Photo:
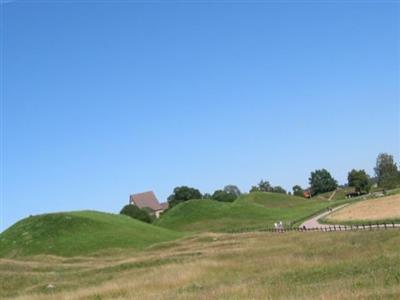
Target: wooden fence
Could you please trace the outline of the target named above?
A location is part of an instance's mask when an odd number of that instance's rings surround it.
[[[377,224],[367,223],[369,224],[355,225],[321,225],[321,227],[312,228],[298,227],[285,227],[282,229],[277,229],[273,227],[246,227],[238,228],[227,231],[229,233],[239,233],[256,231],[271,232],[279,233],[290,232],[318,232],[316,231],[323,232],[352,231],[365,230],[379,230],[400,229],[400,224],[390,223]]]

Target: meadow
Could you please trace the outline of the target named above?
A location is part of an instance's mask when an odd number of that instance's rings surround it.
[[[247,230],[269,227],[273,227],[274,223],[278,221],[282,221],[288,226],[295,225],[311,216],[328,208],[354,201],[346,199],[332,201],[328,201],[317,198],[308,199],[299,197],[276,193],[254,192],[255,193],[245,194],[232,203],[225,203],[206,199],[188,201],[171,209],[160,219],[156,221],[155,225],[173,230],[191,232],[225,232]]]
[[[208,233],[185,237],[171,242],[160,243],[141,251],[122,250],[99,256],[66,258],[51,256],[38,256],[26,258],[22,260],[0,259],[0,298],[4,299],[11,298],[28,300],[45,299],[176,299],[399,299],[400,295],[400,232],[396,230],[383,231],[338,232],[326,233],[321,232],[299,233],[242,233],[238,234]]]
[[[333,213],[325,218],[324,221],[337,224],[364,224],[370,222],[384,222],[389,223],[394,222],[400,223],[400,194],[396,194],[390,196],[362,201],[352,204],[354,205],[347,206]]]
[[[330,207],[344,204],[352,204],[347,208],[383,200],[344,199],[328,201],[317,198],[309,199],[274,193],[253,193],[242,196],[232,203],[223,203],[211,200],[190,200],[169,210],[154,224],[147,224],[125,216],[91,211],[56,213],[28,217],[16,223],[0,235],[0,299],[36,300],[41,299],[76,299],[89,300],[112,299],[400,299],[400,229],[362,231],[330,232],[258,232],[257,229],[271,227],[278,219],[294,225]],[[396,207],[398,202],[383,202]]]

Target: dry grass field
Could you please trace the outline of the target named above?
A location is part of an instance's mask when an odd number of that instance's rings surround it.
[[[362,201],[348,206],[333,213],[326,218],[326,221],[330,222],[357,221],[367,221],[390,220],[396,220],[400,219],[400,194],[396,194],[390,196],[379,198]]]
[[[121,250],[90,257],[79,257],[63,258],[52,256],[38,256],[18,260],[0,259],[0,299],[12,298],[29,300],[46,299],[94,299],[241,299],[400,299],[400,229],[384,231],[341,232],[331,233],[314,232],[310,233],[263,233],[217,234],[206,233],[156,245],[144,250]],[[50,283],[53,287],[47,288]]]

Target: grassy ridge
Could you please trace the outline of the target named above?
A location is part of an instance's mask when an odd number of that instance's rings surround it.
[[[327,207],[335,205],[334,201],[330,202],[318,199],[308,199],[288,195],[273,193],[251,193],[241,197],[232,203],[224,203],[211,200],[192,200],[181,204],[173,208],[163,215],[161,219],[157,220],[156,225],[167,228],[180,231],[202,231],[225,232],[232,230],[237,230],[244,227],[258,227],[273,226],[275,221],[295,222]]]
[[[177,238],[180,234],[158,227],[141,222],[125,216],[91,211],[83,211],[79,212],[74,212],[47,214],[30,217],[22,220],[18,222],[0,234],[0,257],[9,257],[42,254],[51,254],[64,256],[85,255],[101,250],[105,250],[113,248],[129,248],[140,249],[158,242],[168,241]]]

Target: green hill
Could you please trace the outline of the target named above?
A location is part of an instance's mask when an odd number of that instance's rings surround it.
[[[322,200],[328,200],[333,194],[333,196],[332,200],[337,200],[346,199],[346,194],[355,191],[355,188],[353,187],[346,187],[344,188],[338,188],[336,191],[328,192],[316,195],[315,197]]]
[[[205,199],[188,201],[177,206],[166,212],[160,219],[156,221],[156,225],[170,229],[182,231],[210,231],[221,232],[233,230],[240,230],[246,227],[260,227],[273,226],[274,222],[278,221],[289,222],[296,222],[305,218],[327,207],[335,205],[336,201],[332,202],[319,199],[310,199],[282,194],[274,193],[251,193],[241,197],[232,203],[226,203]]]
[[[85,255],[99,251],[115,248],[129,248],[140,249],[158,242],[168,241],[179,237],[180,234],[162,228],[138,221],[126,216],[90,211],[72,212],[39,215],[26,218],[18,222],[0,234],[0,257],[9,257],[42,254],[50,254],[64,256]]]

